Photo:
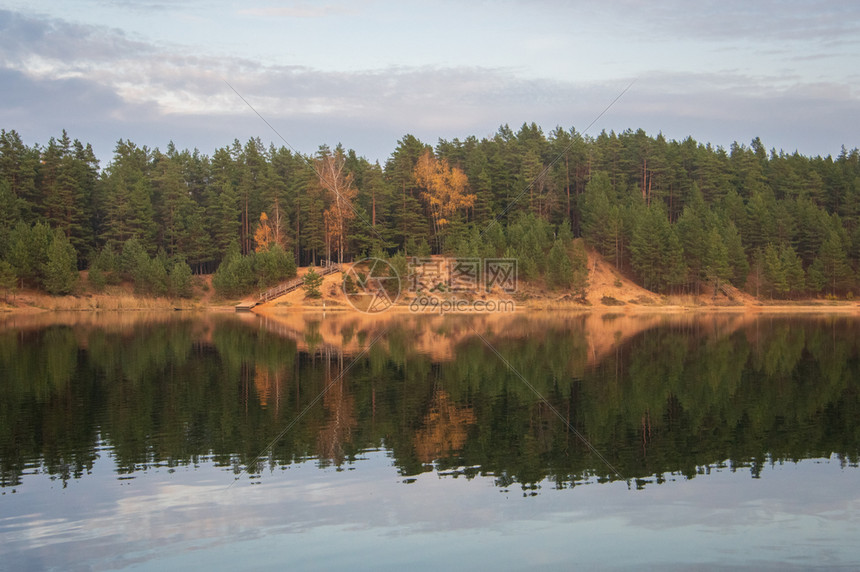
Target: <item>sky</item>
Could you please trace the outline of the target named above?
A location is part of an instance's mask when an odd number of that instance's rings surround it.
[[[824,156],[860,146],[860,3],[853,0],[649,2],[522,1],[360,0],[323,2],[187,0],[0,0],[0,128],[17,131],[27,144],[43,144],[67,130],[70,136],[91,144],[105,167],[119,138],[163,149],[170,143],[211,155],[215,149],[254,137],[307,154],[340,143],[373,161],[385,161],[406,133],[433,145],[441,139],[493,136],[500,126],[536,122],[547,134],[558,126],[596,136],[603,130],[639,129],[679,140],[688,138],[725,147],[760,137],[766,148]]]

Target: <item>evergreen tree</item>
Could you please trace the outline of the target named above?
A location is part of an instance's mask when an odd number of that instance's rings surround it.
[[[0,260],[0,290],[4,290],[4,300],[8,303],[9,294],[14,293],[18,279],[14,269],[11,264],[10,264],[4,260]]]
[[[154,257],[147,259],[144,267],[146,271],[135,276],[135,290],[139,292],[144,293],[158,297],[162,297],[167,295],[169,291],[169,274],[168,267],[169,263],[166,255],[163,250],[159,250],[158,254]]]
[[[181,260],[177,260],[173,265],[169,274],[169,292],[171,296],[182,298],[191,298],[193,294],[192,274],[191,269],[188,264]]]
[[[553,289],[567,289],[571,287],[574,279],[574,271],[573,264],[567,251],[566,244],[560,239],[556,239],[549,253],[548,266],[546,276],[548,286]]]
[[[253,252],[243,257],[239,251],[238,241],[234,241],[229,247],[226,255],[213,276],[213,285],[217,294],[223,298],[237,297],[247,294],[255,286],[257,281],[253,266],[255,256]]]
[[[296,267],[291,253],[286,253],[280,245],[276,244],[267,250],[256,253],[254,259],[255,271],[258,278],[258,284],[261,289],[267,288],[296,275]]]
[[[729,278],[733,285],[739,288],[743,287],[746,281],[750,268],[743,246],[740,234],[732,221],[724,221],[720,224],[721,236],[727,250],[728,262],[731,270]]]
[[[138,283],[144,281],[149,270],[149,256],[140,242],[137,238],[129,238],[123,243],[121,252],[119,258],[119,269],[123,279]]]
[[[319,275],[312,267],[305,275],[303,278],[303,282],[302,287],[305,292],[305,296],[309,298],[320,298],[322,294],[320,290],[323,280],[323,276]]]
[[[699,283],[707,279],[705,270],[708,247],[708,230],[709,224],[703,201],[694,201],[685,207],[676,224],[676,228],[683,248],[684,256],[684,261],[689,271],[687,282],[693,286],[698,294]]]
[[[665,291],[684,282],[686,267],[683,263],[683,249],[675,228],[669,223],[665,211],[658,205],[647,207],[641,203],[634,211],[634,228],[630,246],[632,256],[631,261],[634,269],[642,279],[645,287],[657,291]]]
[[[37,223],[32,226],[19,222],[11,232],[9,238],[9,251],[6,260],[13,266],[23,288],[26,283],[36,287],[43,286],[44,270],[48,257],[48,250],[53,240],[53,233],[47,224]]]
[[[136,235],[146,251],[153,253],[156,251],[156,227],[152,202],[151,182],[149,178],[150,165],[149,160],[150,152],[146,147],[140,148],[128,141],[120,140],[117,144],[113,161],[108,166],[102,178],[102,199],[105,203],[103,215],[105,219],[102,240],[111,239],[121,243]]]
[[[22,221],[31,224],[37,221],[38,206],[42,199],[37,191],[37,172],[40,166],[40,154],[38,146],[31,148],[26,146],[18,133],[14,130],[8,131],[0,130],[0,180],[6,183],[16,203],[16,217],[14,222]]]
[[[805,273],[803,269],[801,260],[790,245],[783,245],[780,249],[780,263],[785,277],[788,296],[795,295],[802,293],[806,288]]]
[[[0,180],[0,252],[8,252],[9,244],[9,234],[11,230],[20,220],[20,215],[18,206],[18,202],[11,189],[11,185],[6,180]]]
[[[665,240],[664,255],[664,284],[666,289],[675,289],[684,284],[688,273],[688,269],[684,261],[683,247],[679,236],[676,227],[672,225],[664,226]]]
[[[107,284],[107,278],[104,272],[97,266],[91,265],[88,271],[88,281],[94,291],[99,292],[103,291]]]
[[[706,252],[704,272],[713,288],[715,298],[720,287],[721,282],[729,280],[732,274],[728,258],[728,250],[717,228],[712,228],[708,236],[707,248]]]
[[[510,226],[508,230],[509,244],[519,261],[518,272],[527,279],[534,279],[545,271],[546,261],[545,254],[552,245],[552,228],[547,222],[531,213],[523,212],[518,217],[515,223]]]
[[[588,258],[582,239],[578,239],[573,241],[573,250],[571,258],[573,271],[573,275],[570,288],[574,294],[584,300],[588,286]]]
[[[581,215],[582,217],[583,235],[589,243],[605,256],[614,258],[615,246],[615,235],[607,222],[611,219],[611,210],[614,205],[614,194],[608,174],[602,171],[595,174],[587,184],[582,199]]]
[[[100,287],[98,283],[104,281],[101,287],[107,284],[115,285],[120,283],[122,278],[122,273],[120,257],[116,252],[112,243],[107,243],[99,252],[90,265],[89,271],[90,273],[89,277],[91,282],[95,282],[97,287]]]
[[[764,282],[771,297],[783,297],[789,290],[788,281],[786,275],[778,250],[774,245],[770,244],[764,250],[763,264],[764,274]]]
[[[817,291],[828,289],[831,295],[836,295],[836,292],[850,286],[851,271],[847,263],[846,251],[837,231],[831,231],[820,248],[818,256],[808,271],[811,284]]]
[[[205,226],[202,208],[197,206],[192,206],[187,214],[183,226],[188,230],[180,245],[180,251],[196,273],[203,273],[204,266],[215,259],[217,249],[207,227]]]
[[[45,288],[49,293],[58,295],[71,293],[78,281],[78,276],[76,263],[77,257],[75,250],[68,239],[61,231],[57,230],[47,250],[47,258],[43,271]]]

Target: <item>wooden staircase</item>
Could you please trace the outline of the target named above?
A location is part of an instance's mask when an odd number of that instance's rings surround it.
[[[245,301],[235,306],[235,311],[249,311],[257,305],[268,302],[295,290],[301,287],[303,283],[303,278],[295,278],[289,281],[284,282],[266,290],[261,292],[256,301]],[[322,276],[325,276],[340,271],[341,265],[335,262],[328,261],[324,259],[320,261],[320,269],[317,273]]]

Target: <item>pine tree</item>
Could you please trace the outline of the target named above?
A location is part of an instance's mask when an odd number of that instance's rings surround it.
[[[712,228],[708,235],[707,244],[707,248],[705,257],[704,272],[707,278],[712,285],[714,298],[719,290],[721,282],[728,281],[731,276],[731,270],[728,259],[728,250],[717,228]]]
[[[136,276],[135,283],[135,287],[136,291],[159,297],[166,296],[169,291],[169,279],[168,262],[167,257],[163,250],[159,250],[159,253],[154,257],[148,258],[144,266],[146,271]]]
[[[740,235],[735,225],[732,221],[724,221],[720,225],[722,239],[727,249],[728,261],[731,271],[730,280],[735,287],[742,288],[744,285],[750,268]]]
[[[7,183],[16,203],[16,214],[21,218],[14,221],[20,220],[32,224],[36,221],[36,216],[42,197],[38,196],[36,183],[37,173],[40,163],[40,153],[38,147],[31,148],[26,146],[18,133],[14,130],[8,131],[0,130],[0,179]]]
[[[786,279],[787,293],[790,295],[795,295],[804,291],[806,287],[805,274],[803,269],[801,260],[790,245],[783,245],[780,249],[780,263]]]
[[[323,276],[319,275],[312,267],[305,275],[303,278],[303,282],[302,287],[305,292],[305,296],[309,298],[318,298],[322,295],[320,290],[323,280]]]
[[[676,226],[683,248],[685,263],[689,270],[688,281],[698,294],[699,284],[708,279],[705,272],[708,244],[708,223],[703,203],[697,204],[689,204],[685,207],[678,220]]]
[[[567,251],[566,244],[560,239],[556,239],[549,253],[548,262],[548,266],[546,276],[549,287],[555,289],[567,289],[571,287],[574,279],[574,271],[573,264]]]
[[[254,260],[254,266],[255,272],[258,278],[258,284],[261,289],[274,285],[284,280],[295,276],[296,272],[296,267],[291,253],[286,253],[280,245],[275,244],[270,249],[256,253]]]
[[[809,270],[809,277],[812,284],[818,291],[825,289],[829,290],[831,295],[835,296],[837,291],[846,288],[850,285],[851,272],[847,262],[846,251],[837,231],[831,231],[820,248],[818,256]]]
[[[137,238],[130,238],[122,244],[122,248],[119,257],[119,269],[123,278],[137,283],[144,279],[148,270],[148,265],[149,257],[145,249]]]
[[[662,226],[665,238],[663,254],[664,276],[664,288],[669,289],[674,289],[684,284],[689,272],[684,260],[684,254],[683,247],[675,226],[667,223]]]
[[[8,303],[9,294],[14,293],[18,279],[14,269],[11,264],[10,264],[4,260],[0,260],[0,290],[4,290],[4,300]]]
[[[665,235],[662,222],[663,215],[656,206],[649,208],[644,203],[640,203],[634,211],[634,225],[630,249],[632,254],[631,261],[633,267],[642,280],[645,288],[653,290],[660,290],[664,287],[663,274],[663,246],[661,242]]]
[[[49,246],[47,253],[47,259],[43,270],[44,278],[44,287],[49,293],[57,295],[71,293],[78,281],[78,276],[76,264],[77,255],[69,240],[61,231],[57,230]]]
[[[180,252],[181,247],[188,239],[187,235],[189,231],[185,225],[187,216],[192,208],[192,202],[183,178],[181,158],[175,151],[171,142],[167,155],[156,152],[154,157],[153,196],[152,201],[159,228],[158,244],[165,249],[168,255],[172,256]]]
[[[30,226],[20,221],[11,232],[9,238],[9,251],[7,255],[7,261],[13,266],[23,288],[26,282],[35,287],[43,285],[44,270],[48,257],[48,250],[53,238],[53,233],[47,224],[39,223]]]
[[[157,228],[152,200],[152,192],[150,176],[150,151],[145,147],[139,148],[129,141],[120,140],[117,144],[113,162],[106,168],[103,178],[102,200],[106,203],[103,207],[105,220],[102,239],[106,241],[110,239],[122,243],[135,235],[146,250],[154,254],[157,248]]]
[[[214,245],[219,257],[224,257],[230,244],[238,241],[240,237],[239,232],[241,224],[240,217],[241,211],[237,194],[231,185],[225,185],[214,199],[214,203],[208,212],[209,226],[212,230]]]
[[[205,226],[201,207],[192,206],[187,215],[183,224],[187,231],[180,245],[180,252],[184,255],[190,266],[194,268],[197,273],[202,273],[205,265],[215,259],[216,248],[209,229]]]
[[[20,220],[20,215],[18,207],[18,202],[11,189],[11,185],[6,180],[0,180],[0,252],[5,253],[9,251],[9,235],[12,229]]]
[[[587,184],[582,199],[581,211],[583,231],[583,237],[604,256],[614,259],[615,234],[608,223],[611,217],[611,210],[614,205],[614,194],[608,174],[602,171],[595,174]]]
[[[571,283],[571,289],[574,294],[580,297],[580,299],[585,300],[586,293],[588,286],[588,258],[582,239],[577,239],[573,241],[573,250],[571,259],[573,270],[573,277]]]
[[[765,248],[763,262],[764,280],[771,297],[777,296],[782,297],[788,292],[789,288],[785,272],[779,254],[778,249],[771,244]]]
[[[182,298],[191,298],[193,294],[192,274],[191,269],[188,264],[181,260],[177,260],[171,268],[169,275],[169,292],[171,296]]]

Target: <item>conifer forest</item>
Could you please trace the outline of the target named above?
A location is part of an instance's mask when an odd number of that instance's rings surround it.
[[[636,130],[590,136],[559,127],[547,133],[534,123],[513,130],[505,124],[492,137],[440,140],[434,145],[405,134],[382,165],[345,148],[322,146],[311,156],[284,147],[265,146],[259,138],[220,147],[211,154],[167,145],[162,151],[119,139],[110,159],[96,158],[91,146],[63,132],[45,143],[28,146],[14,129],[0,132],[0,287],[35,287],[57,295],[74,292],[80,270],[87,270],[94,288],[128,279],[147,294],[188,296],[193,275],[215,273],[215,289],[225,296],[235,296],[296,274],[296,266],[318,264],[321,259],[346,262],[368,256],[516,257],[521,280],[542,280],[553,289],[580,288],[585,243],[634,281],[659,294],[696,294],[725,283],[764,299],[825,297],[852,298],[857,290],[860,265],[860,151],[843,147],[838,157],[809,157],[768,148],[758,139],[724,148],[688,138],[678,141]]]

